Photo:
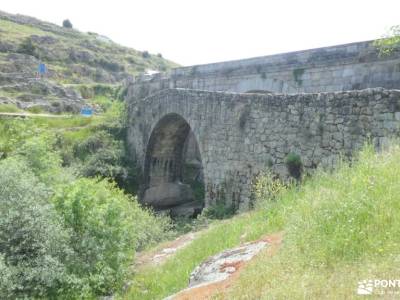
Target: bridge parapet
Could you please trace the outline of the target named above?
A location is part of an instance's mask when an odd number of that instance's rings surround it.
[[[390,89],[400,88],[400,52],[395,52],[389,57],[380,57],[377,50],[372,41],[362,42],[314,49],[267,56],[233,61],[177,68],[165,73],[160,73],[149,76],[143,75],[136,78],[131,86],[131,92],[141,98],[145,97],[159,90],[173,88],[181,88],[216,91],[238,92],[242,93],[252,91],[267,91],[277,93],[287,93],[291,94],[300,93],[331,92],[337,91],[356,90],[379,87]]]

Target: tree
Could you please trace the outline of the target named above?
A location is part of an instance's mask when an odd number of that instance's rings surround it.
[[[13,157],[0,161],[0,299],[9,299],[56,298],[62,286],[66,288],[75,277],[71,274],[67,274],[66,262],[71,253],[69,231],[62,226],[63,219],[57,214],[53,205],[47,201],[49,197],[49,189],[37,180],[26,164]]]
[[[375,41],[374,45],[378,48],[379,52],[380,55],[383,56],[390,55],[395,49],[400,47],[400,25],[395,25],[397,26],[392,26],[388,32],[383,38],[376,41]]]
[[[62,24],[64,28],[69,28],[69,29],[73,28],[73,26],[69,19],[65,19]]]

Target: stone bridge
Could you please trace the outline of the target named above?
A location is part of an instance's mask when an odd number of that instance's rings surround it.
[[[362,61],[344,68],[356,69],[365,63],[371,64],[370,68],[382,68],[379,79],[376,83],[370,81],[369,89],[320,93],[327,87],[315,85],[315,90],[311,93],[284,94],[266,93],[259,90],[248,93],[237,93],[229,90],[217,91],[192,90],[193,78],[187,78],[188,88],[171,88],[159,77],[137,80],[130,85],[128,91],[128,140],[131,152],[135,156],[141,175],[141,190],[140,197],[142,201],[159,209],[167,209],[174,215],[192,215],[202,210],[203,202],[207,206],[219,203],[237,210],[247,210],[252,204],[252,183],[259,173],[268,169],[282,177],[298,177],[300,172],[310,172],[318,166],[332,168],[341,155],[348,156],[362,147],[366,140],[370,140],[378,147],[387,144],[389,138],[398,135],[400,123],[400,91],[375,87],[381,85],[390,88],[400,85],[399,76],[387,62],[375,58],[375,62]],[[357,72],[353,72],[353,76],[347,79],[356,83]],[[400,64],[400,59],[392,57],[391,63]],[[367,74],[371,79],[370,69],[365,68]],[[386,86],[381,79],[385,78]]]

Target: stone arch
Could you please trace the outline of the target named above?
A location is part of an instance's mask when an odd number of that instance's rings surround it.
[[[199,145],[190,125],[182,116],[176,113],[169,113],[161,118],[154,127],[151,133],[146,149],[144,168],[144,190],[143,202],[153,207],[157,210],[165,210],[169,211],[172,217],[181,216],[192,217],[200,213],[204,205],[204,178],[203,167]]]

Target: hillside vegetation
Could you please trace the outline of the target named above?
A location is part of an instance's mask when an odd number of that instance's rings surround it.
[[[131,271],[130,267],[136,252],[172,236],[170,220],[164,217],[156,217],[151,211],[140,206],[135,196],[135,169],[126,152],[124,138],[123,103],[114,101],[109,101],[102,104],[108,107],[102,115],[89,118],[79,116],[55,118],[40,117],[21,119],[0,118],[0,299],[93,299],[101,295],[109,295],[121,289]]]
[[[400,146],[394,145],[388,150],[377,154],[372,147],[367,146],[352,164],[342,162],[334,173],[318,172],[300,186],[295,185],[287,187],[270,181],[270,177],[262,177],[256,187],[258,204],[255,210],[212,225],[190,244],[161,266],[141,269],[133,278],[133,283],[128,293],[121,298],[128,299],[161,299],[186,287],[190,274],[196,266],[210,256],[247,241],[255,240],[265,235],[279,232],[283,232],[283,245],[273,257],[267,252],[256,257],[244,270],[235,284],[231,284],[231,288],[214,297],[218,299],[301,299],[356,299],[358,282],[367,279],[397,279],[400,250],[400,204],[399,200],[400,188]]]
[[[118,90],[123,82],[130,77],[149,70],[156,71],[165,71],[178,65],[163,58],[161,54],[151,54],[146,51],[142,52],[122,46],[105,37],[95,33],[84,33],[74,29],[62,27],[26,16],[9,14],[0,11],[0,106],[8,105],[1,110],[10,110],[10,106],[36,111],[43,110],[54,112],[77,112],[93,95],[93,89],[97,86],[109,88]],[[48,72],[38,81],[36,75],[40,63],[45,63]],[[123,96],[124,92],[120,90],[119,93]]]
[[[62,27],[25,16],[8,14],[0,11],[0,72],[6,73],[25,72],[33,75],[37,68],[34,63],[40,61],[46,62],[52,79],[65,83],[116,83],[120,82],[130,75],[134,75],[149,69],[154,70],[164,71],[177,65],[159,56],[121,46],[109,39],[96,33],[85,33],[72,29]]]
[[[128,77],[149,70],[166,70],[176,65],[158,56],[120,46],[109,39],[94,33],[83,33],[71,28],[64,28],[29,17],[0,12],[0,112],[22,112],[67,114],[50,118],[38,115],[33,118],[11,118],[0,115],[0,299],[91,299],[112,294],[121,289],[131,271],[130,267],[136,252],[174,235],[169,218],[155,216],[152,211],[142,207],[135,198],[136,184],[136,169],[131,157],[127,153],[125,138],[126,134],[124,97],[126,92],[122,84]],[[92,106],[96,114],[90,118],[74,115],[84,106]],[[46,63],[47,73],[39,78],[36,73],[40,63]]]

